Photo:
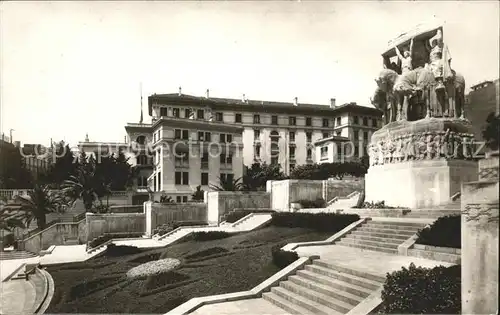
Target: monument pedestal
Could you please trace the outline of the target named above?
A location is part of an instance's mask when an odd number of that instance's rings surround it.
[[[469,122],[464,120],[441,118],[431,118],[411,122],[405,121],[399,121],[388,124],[373,134],[369,150],[371,164],[365,177],[365,185],[366,201],[371,202],[384,201],[387,206],[407,207],[412,209],[425,208],[432,208],[449,203],[453,195],[461,191],[461,183],[478,180],[477,163],[472,159],[473,153],[473,136]]]

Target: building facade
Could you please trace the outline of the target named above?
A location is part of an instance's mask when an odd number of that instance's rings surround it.
[[[166,117],[204,122],[209,122],[242,127],[243,159],[243,164],[249,166],[255,162],[281,165],[283,171],[287,174],[297,165],[312,163],[316,162],[316,149],[315,142],[331,137],[342,137],[353,143],[353,158],[360,158],[367,154],[366,148],[372,133],[381,127],[381,111],[372,107],[360,106],[354,103],[337,106],[334,99],[330,100],[329,106],[324,105],[300,103],[296,97],[291,103],[249,100],[244,96],[240,99],[216,98],[210,97],[209,92],[203,97],[182,94],[181,88],[178,93],[168,94],[155,94],[148,97],[148,110],[153,122]]]
[[[493,112],[499,115],[500,111],[500,80],[499,79],[492,81],[485,81],[471,87],[471,90],[466,97],[465,112],[465,118],[471,121],[475,139],[482,140],[482,131],[486,124],[486,119],[489,114]]]

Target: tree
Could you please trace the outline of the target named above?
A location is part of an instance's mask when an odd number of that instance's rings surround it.
[[[291,172],[290,177],[292,179],[320,180],[325,180],[329,178],[343,179],[344,176],[349,175],[356,177],[361,177],[366,174],[367,168],[363,163],[357,162],[349,162],[341,163],[335,162],[337,163],[310,164],[302,165],[297,167]]]
[[[257,163],[253,163],[250,167],[245,166],[246,173],[243,177],[243,183],[245,190],[256,191],[266,190],[266,182],[269,180],[279,180],[286,179],[285,173],[283,173],[279,164],[273,164],[269,165],[265,163],[261,164]]]
[[[202,190],[200,184],[198,187],[197,185],[196,191],[193,193],[192,198],[193,201],[204,201],[204,190]]]
[[[78,199],[82,200],[87,211],[91,211],[97,201],[102,204],[101,199],[106,196],[110,196],[111,192],[109,184],[103,179],[102,175],[96,172],[97,168],[97,163],[94,157],[90,156],[85,164],[79,165],[76,176],[72,176],[61,185],[62,190],[67,197],[73,202]]]
[[[24,189],[33,187],[33,178],[31,172],[26,168],[19,148],[9,144],[3,144],[0,150],[0,180],[1,188],[6,189]]]
[[[486,141],[486,145],[489,149],[494,150],[498,150],[500,142],[500,115],[496,115],[492,111],[488,116],[486,120],[486,125],[482,131],[482,135],[485,141]]]
[[[132,186],[134,178],[138,175],[138,168],[132,166],[128,162],[129,159],[125,157],[125,153],[121,152],[116,155],[114,154],[110,156],[106,157],[101,157],[99,163],[96,164],[96,170],[97,176],[101,177],[104,182],[108,185],[112,191],[122,191]]]
[[[243,190],[242,178],[234,179],[233,179],[229,177],[225,177],[223,178],[219,178],[219,185],[210,185],[210,188],[215,191],[239,191]]]
[[[55,162],[51,165],[47,173],[43,178],[43,182],[50,185],[54,188],[58,188],[63,182],[71,177],[76,175],[79,164],[81,164],[81,155],[79,160],[75,157],[68,144],[66,144],[62,141],[53,148],[56,158]],[[85,155],[84,158],[85,161]]]
[[[60,213],[64,212],[68,204],[64,197],[58,192],[54,191],[50,191],[48,185],[42,185],[36,184],[33,190],[29,190],[27,196],[18,196],[21,206],[20,210],[23,214],[23,219],[25,220],[26,226],[29,226],[32,221],[36,220],[38,228],[42,230],[46,227],[46,215],[49,213]]]

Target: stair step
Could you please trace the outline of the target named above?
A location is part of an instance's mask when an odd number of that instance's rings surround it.
[[[317,273],[326,276],[334,278],[342,281],[360,286],[365,288],[369,290],[373,290],[377,289],[380,285],[380,283],[375,281],[354,275],[349,274],[337,271],[332,269],[319,266],[315,264],[310,265],[306,265],[305,270]]]
[[[369,236],[361,234],[354,234],[353,233],[346,235],[346,238],[349,237],[357,239],[380,242],[388,243],[398,245],[402,244],[405,240],[395,238],[385,237],[381,237]]]
[[[349,268],[329,262],[319,259],[318,260],[314,260],[313,264],[316,264],[322,267],[333,269],[342,272],[355,276],[368,279],[382,284],[385,282],[386,278],[385,276],[376,275],[359,270]]]
[[[356,304],[347,303],[340,298],[333,297],[313,290],[311,288],[293,283],[289,281],[281,282],[280,286],[288,291],[292,292],[310,300],[337,311],[342,313],[346,313],[353,308]]]
[[[271,292],[286,300],[299,306],[306,309],[315,314],[331,315],[338,314],[343,314],[328,307],[319,303],[304,297],[288,290],[282,287],[271,287]]]
[[[270,292],[265,292],[267,293],[263,293],[262,298],[281,308],[287,312],[291,314],[298,315],[313,315],[316,313],[309,311],[309,310],[299,306],[291,303],[287,300],[281,297],[274,293]]]
[[[364,227],[382,229],[387,229],[397,231],[401,230],[412,231],[416,232],[423,228],[423,227],[404,226],[398,225],[392,225],[380,224],[366,223],[368,224],[361,226]]]
[[[361,230],[369,232],[378,233],[389,234],[393,234],[406,235],[410,236],[416,234],[416,232],[415,231],[407,230],[400,230],[386,229],[375,227],[377,228],[363,226],[359,229]]]
[[[338,245],[363,249],[380,252],[388,253],[393,254],[397,254],[398,251],[396,250],[374,246],[364,245],[348,243],[344,243],[340,242],[335,244]]]
[[[404,241],[411,237],[413,235],[407,235],[392,233],[380,233],[368,231],[360,230],[356,230],[351,233],[352,234],[361,235],[378,237],[387,238],[399,239],[403,241]]]
[[[339,299],[353,306],[357,305],[364,299],[358,295],[353,294],[346,291],[323,284],[310,279],[305,278],[297,275],[293,275],[288,278],[288,281],[304,287],[306,287],[312,290],[320,293],[334,298]]]
[[[376,246],[386,248],[393,249],[397,249],[399,245],[398,244],[388,243],[373,241],[359,239],[355,238],[351,238],[347,236],[348,237],[343,238],[337,243],[335,244],[345,243],[356,244],[372,246]]]
[[[372,220],[368,222],[370,223],[368,224],[379,225],[404,226],[421,228],[425,226],[427,224],[415,222],[394,221],[376,221]]]

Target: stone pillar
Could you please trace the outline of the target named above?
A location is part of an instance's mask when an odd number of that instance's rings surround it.
[[[498,174],[496,178],[490,178],[479,181],[463,184],[461,193],[462,211],[462,252],[461,256],[462,276],[462,314],[491,314],[498,313],[498,269],[499,257],[498,252],[499,230],[499,185]],[[488,162],[483,163],[489,166],[493,163]],[[496,164],[498,168],[498,155]]]
[[[145,233],[146,237],[151,237],[152,235],[152,230],[155,228],[153,220],[153,211],[152,206],[153,202],[152,201],[148,201],[143,203],[143,211],[145,215],[145,224],[146,228],[145,229]]]

